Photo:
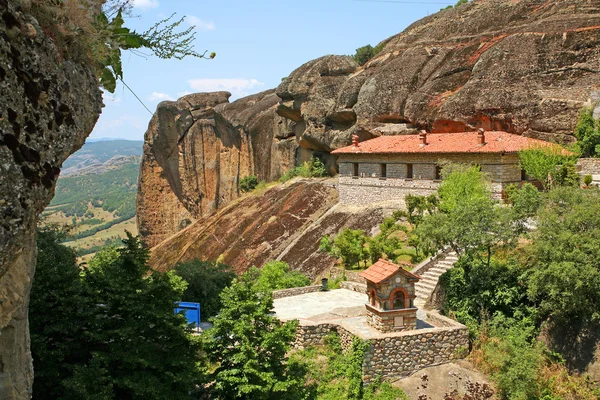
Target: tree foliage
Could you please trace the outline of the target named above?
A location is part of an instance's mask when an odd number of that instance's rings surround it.
[[[600,154],[600,121],[594,119],[593,114],[593,108],[589,107],[582,110],[580,114],[579,119],[574,132],[575,137],[578,139],[577,146],[581,153],[582,157],[598,157]]]
[[[320,242],[320,250],[328,253],[336,257],[341,257],[343,264],[349,268],[358,267],[360,262],[366,263],[370,256],[368,248],[366,246],[369,240],[369,239],[365,232],[359,229],[357,231],[347,228],[333,238],[326,236]]]
[[[36,385],[40,390],[35,393],[37,398],[100,399],[188,399],[189,393],[201,379],[197,364],[198,340],[193,338],[184,317],[173,313],[173,304],[181,298],[186,283],[173,274],[149,273],[148,251],[129,233],[122,249],[109,248],[97,255],[87,270],[81,272],[73,261],[72,252],[56,242],[60,236],[42,231],[39,243],[41,256],[37,265],[37,281],[32,292],[31,317],[33,352],[40,355],[33,366],[41,373],[36,375]]]
[[[308,286],[311,282],[309,278],[299,271],[291,270],[287,263],[280,261],[271,261],[266,263],[263,267],[259,269],[255,267],[251,268],[246,274],[251,281],[254,282],[254,288],[261,292],[269,292],[289,288]]]
[[[576,161],[573,155],[566,154],[564,149],[558,146],[551,146],[549,147],[541,147],[524,150],[519,152],[520,165],[525,171],[527,175],[539,181],[545,189],[549,189],[559,186],[579,186],[579,176],[576,169],[575,163]]]
[[[531,298],[538,302],[543,315],[551,317],[559,323],[567,323],[572,325],[582,322],[600,322],[600,266],[597,262],[600,258],[600,193],[596,190],[585,190],[570,188],[557,188],[549,193],[539,214],[537,230],[532,233],[532,253],[534,257],[528,283],[528,291]]]
[[[222,264],[196,259],[188,262],[181,262],[175,265],[174,270],[176,275],[180,276],[183,280],[187,282],[187,287],[182,295],[182,300],[189,302],[197,302],[201,304],[201,311],[202,319],[205,320],[217,314],[221,308],[220,295],[223,289],[229,286],[236,275],[232,267]]]
[[[240,179],[238,186],[239,190],[244,193],[250,192],[255,189],[258,185],[258,179],[256,175],[250,175]]]
[[[215,399],[266,399],[295,398],[291,394],[302,389],[303,383],[302,376],[296,376],[293,368],[288,364],[286,354],[295,335],[296,322],[281,323],[272,313],[273,305],[272,296],[268,293],[258,291],[251,279],[252,275],[248,274],[235,279],[230,287],[226,288],[221,294],[222,308],[221,312],[214,320],[214,327],[207,332],[206,349],[208,358],[216,367],[210,374],[211,392]]]

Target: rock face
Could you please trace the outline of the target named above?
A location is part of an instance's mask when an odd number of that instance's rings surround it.
[[[138,209],[138,226],[141,234],[149,245],[154,245],[239,196],[238,181],[242,177],[254,174],[261,180],[273,180],[294,166],[297,146],[292,134],[288,131],[286,121],[274,112],[279,100],[272,89],[228,104],[229,92],[191,94],[173,102],[164,102],[159,105],[146,133],[144,149],[139,181]]]
[[[0,304],[0,393],[7,398],[29,399],[33,375],[29,343],[28,316],[27,307],[36,258],[35,232],[38,216],[53,197],[55,184],[63,161],[72,153],[82,146],[86,137],[91,131],[101,111],[102,102],[96,79],[89,69],[75,63],[58,59],[58,51],[33,18],[22,12],[18,1],[0,0],[0,132]]]
[[[385,209],[346,209],[337,205],[337,191],[330,180],[301,181],[275,187],[262,194],[251,194],[200,220],[152,249],[150,263],[154,269],[164,271],[171,269],[177,262],[192,260],[196,258],[213,261],[217,259],[228,265],[235,266],[236,272],[241,273],[253,266],[262,266],[265,262],[276,259],[284,260],[294,269],[303,271],[313,278],[336,262],[333,258],[318,251],[319,241],[323,236],[338,232],[343,226],[370,231],[383,220]]]
[[[422,128],[436,132],[458,132],[480,128],[498,130],[559,142],[570,142],[580,109],[600,97],[600,3],[594,0],[554,1],[524,0],[475,1],[443,11],[416,22],[403,32],[386,40],[381,53],[361,67],[349,56],[325,56],[302,65],[280,84],[277,89],[250,96],[228,105],[225,94],[204,94],[187,96],[174,103],[162,103],[149,127],[140,183],[138,215],[141,232],[149,244],[154,245],[193,221],[213,211],[237,197],[236,183],[239,178],[252,173],[265,180],[277,178],[283,171],[317,154],[333,172],[337,168],[330,151],[349,144],[352,133],[364,140],[379,135],[412,133]],[[158,155],[171,150],[168,157]],[[162,149],[162,142],[172,144]]]

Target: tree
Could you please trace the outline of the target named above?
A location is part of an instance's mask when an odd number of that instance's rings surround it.
[[[295,335],[297,322],[281,323],[273,314],[273,300],[270,293],[260,292],[255,288],[252,274],[245,274],[234,280],[231,286],[225,289],[221,294],[222,308],[221,312],[214,320],[214,327],[207,332],[206,347],[208,359],[217,366],[210,375],[211,393],[217,399],[266,399],[295,398],[291,395],[303,385],[303,376],[297,376],[287,363],[286,354]]]
[[[593,116],[593,108],[589,107],[583,109],[580,114],[579,119],[574,132],[575,137],[578,138],[577,145],[580,150],[582,157],[597,157],[600,152],[600,124]]]
[[[310,279],[299,271],[292,271],[287,263],[280,261],[269,261],[260,270],[254,266],[247,274],[254,277],[252,279],[255,289],[261,292],[269,292],[282,289],[307,286],[311,283]]]
[[[39,229],[37,236],[37,249],[36,274],[33,282],[29,310],[29,315],[31,338],[31,348],[36,374],[33,387],[35,398],[40,400],[64,398],[65,392],[63,381],[72,375],[74,367],[78,364],[85,362],[88,354],[85,341],[86,331],[90,328],[89,302],[83,291],[79,267],[76,261],[76,254],[72,249],[58,243],[66,236],[66,232],[59,230],[55,227],[50,226]]]
[[[320,243],[320,250],[327,252],[336,257],[341,257],[344,265],[350,268],[358,266],[361,261],[365,262],[369,257],[369,251],[366,245],[369,239],[364,231],[360,230],[354,230],[347,228],[332,239],[331,237],[324,237]]]
[[[180,300],[186,284],[173,273],[149,273],[148,250],[128,232],[122,249],[112,250],[94,263],[84,272],[84,283],[88,296],[94,308],[94,318],[89,335],[89,360],[86,365],[80,366],[66,384],[77,398],[188,399],[189,393],[201,379],[196,363],[200,342],[191,335],[191,329],[187,324],[184,317],[173,313],[174,303]]]
[[[562,147],[557,146],[541,147],[528,149],[519,152],[520,166],[526,171],[527,175],[539,181],[543,186],[547,190],[557,186],[579,186],[579,176],[577,173],[575,165],[575,156],[568,154]]]
[[[598,263],[600,256],[600,193],[596,190],[584,190],[573,188],[558,188],[548,192],[546,200],[537,217],[537,230],[532,233],[532,266],[528,281],[528,292],[531,298],[539,304],[542,315],[549,316],[558,324],[575,325],[582,322],[600,322],[600,267]]]
[[[405,198],[405,202],[407,210],[399,210],[394,213],[394,217],[397,219],[405,218],[412,228],[408,236],[408,244],[415,248],[417,259],[421,252],[421,244],[419,238],[416,232],[426,215],[431,215],[436,212],[439,204],[439,199],[436,193],[428,196],[424,196],[408,194]]]
[[[374,50],[372,46],[371,45],[367,45],[357,49],[355,54],[353,58],[359,65],[363,65],[371,59],[374,55]]]
[[[36,357],[34,365],[38,372],[36,398],[95,399],[186,399],[202,378],[198,366],[200,345],[198,339],[192,336],[184,317],[173,313],[174,302],[180,300],[186,283],[172,273],[151,273],[147,264],[148,252],[137,239],[128,234],[122,249],[109,248],[99,253],[86,271],[80,271],[71,250],[57,243],[60,235],[42,231],[40,235],[40,252],[36,282],[32,296],[32,335]]]
[[[258,185],[258,178],[254,175],[250,175],[243,178],[239,181],[238,187],[241,192],[245,193],[250,192],[255,189]]]
[[[220,294],[224,288],[230,285],[235,276],[232,267],[217,263],[195,259],[195,260],[186,262],[178,263],[174,268],[175,273],[187,282],[187,287],[182,295],[182,301],[197,302],[201,304],[201,311],[202,319],[204,320],[217,314],[221,307]]]
[[[515,244],[517,237],[516,230],[517,226],[514,222],[514,217],[510,209],[496,206],[496,202],[492,200],[488,182],[478,166],[451,164],[444,167],[442,171],[443,181],[438,191],[440,199],[439,204],[439,212],[426,216],[416,231],[425,253],[432,254],[448,245],[460,256],[479,260],[489,267],[494,250],[498,247],[509,247]]]
[[[372,262],[374,263],[384,256],[390,258],[394,258],[395,252],[401,249],[402,245],[398,235],[399,231],[405,232],[408,230],[404,226],[398,223],[404,214],[400,213],[394,213],[391,217],[387,217],[379,226],[380,232],[372,238],[368,240],[368,251]]]

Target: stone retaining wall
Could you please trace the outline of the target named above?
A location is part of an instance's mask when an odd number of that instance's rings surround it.
[[[468,327],[441,315],[436,311],[427,311],[427,321],[438,327],[401,332],[383,337],[368,338],[369,344],[362,367],[363,381],[369,383],[376,379],[389,380],[407,375],[427,367],[443,364],[464,357],[468,351],[469,341]],[[308,346],[324,345],[324,337],[334,332],[339,335],[343,351],[348,352],[355,337],[363,338],[336,324],[330,323],[299,325],[293,347],[297,349],[303,349]]]
[[[330,278],[328,279],[335,279],[344,276],[346,277],[346,281],[350,282],[354,282],[366,285],[366,280],[359,276],[360,271],[356,271],[348,270],[338,267],[332,267],[329,272]]]
[[[316,346],[323,345],[325,337],[332,333],[336,333],[339,335],[342,349],[345,353],[351,346],[355,335],[342,327],[335,324],[322,323],[324,324],[306,325],[299,325],[297,329],[296,336],[293,347],[297,349],[303,349],[309,346]]]
[[[321,290],[322,285],[316,285],[312,286],[308,286],[286,289],[275,291],[272,293],[273,299],[277,299],[282,298],[294,296],[307,293],[317,292]]]
[[[371,345],[367,351],[363,363],[363,382],[368,383],[376,379],[387,380],[404,376],[427,367],[443,364],[463,357],[469,343],[468,334],[468,328],[454,323],[453,327],[449,327],[417,330],[404,332],[396,336],[374,339],[370,340]]]
[[[600,175],[600,158],[580,158],[577,163],[577,168],[581,175]]]
[[[347,281],[343,281],[341,282],[340,283],[340,287],[344,289],[350,290],[361,293],[367,293],[367,288],[366,284],[354,282]]]

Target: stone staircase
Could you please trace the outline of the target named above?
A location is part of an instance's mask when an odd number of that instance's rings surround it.
[[[424,273],[420,274],[421,280],[415,284],[415,289],[417,298],[415,302],[423,304],[428,300],[437,285],[440,276],[445,272],[453,267],[458,260],[457,254],[452,251],[443,256],[434,262],[432,266],[427,269]]]

